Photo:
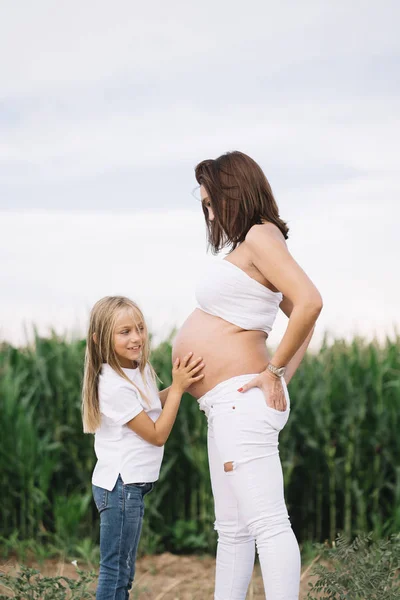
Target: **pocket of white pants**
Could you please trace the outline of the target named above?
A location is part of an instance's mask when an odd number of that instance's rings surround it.
[[[280,431],[284,428],[289,418],[290,408],[288,404],[286,408],[283,412],[268,406],[265,401],[265,418],[269,425],[273,427],[275,430]]]
[[[289,408],[288,403],[285,410],[279,410],[272,407],[267,404],[267,400],[265,398],[265,405],[268,410],[273,412],[273,413],[282,415],[286,415],[289,410]]]
[[[282,414],[284,415],[288,413],[290,409],[290,399],[286,383],[283,379],[282,384],[282,385],[286,402],[286,409],[284,410],[280,410],[273,407],[268,404],[268,399],[264,396],[265,400],[265,404],[267,408],[277,414]]]
[[[208,417],[209,421],[222,416],[227,416],[231,414],[234,414],[237,409],[237,404],[233,401],[229,401],[231,402],[218,403],[211,405]]]

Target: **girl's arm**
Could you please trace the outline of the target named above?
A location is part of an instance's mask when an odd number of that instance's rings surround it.
[[[303,343],[287,365],[285,374],[284,378],[287,384],[288,384],[297,370],[303,358],[311,340],[315,327],[313,327]],[[282,311],[289,319],[293,309],[293,304],[289,299],[284,297],[280,305]]]
[[[165,405],[159,418],[154,423],[144,410],[126,424],[131,429],[146,441],[155,446],[162,446],[166,443],[176,418],[184,390],[178,386],[174,387],[172,384]]]
[[[150,418],[144,410],[126,424],[131,429],[146,441],[156,446],[162,446],[166,443],[175,421],[183,393],[190,385],[201,380],[205,374],[196,375],[203,369],[202,357],[189,362],[193,353],[189,353],[181,362],[179,358],[174,363],[172,372],[173,376],[173,382],[168,390],[168,394],[161,414],[155,422]]]
[[[169,391],[171,388],[171,386],[168,387],[160,391],[159,392],[159,396],[161,403],[162,407],[164,407],[166,400],[168,396]]]

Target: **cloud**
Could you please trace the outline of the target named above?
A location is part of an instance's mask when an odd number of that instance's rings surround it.
[[[103,295],[124,294],[140,302],[155,331],[171,329],[178,318],[194,304],[193,291],[195,280],[205,247],[205,233],[201,214],[179,212],[135,215],[52,213],[39,212],[23,215],[9,212],[2,214],[0,256],[3,267],[1,277],[2,298],[1,305],[5,325],[2,332],[6,338],[21,340],[21,322],[36,323],[41,329],[52,326],[59,329],[75,327],[79,321],[82,334],[89,308]]]
[[[281,71],[284,66],[300,60],[309,60],[322,56],[368,55],[375,46],[386,53],[397,47],[397,18],[400,6],[393,0],[378,4],[360,2],[327,4],[309,0],[298,4],[285,0],[278,4],[259,0],[247,2],[246,8],[237,0],[216,3],[211,0],[196,4],[173,0],[166,5],[160,0],[138,6],[127,0],[117,0],[112,6],[103,0],[82,3],[77,0],[55,5],[48,0],[40,0],[34,4],[26,0],[18,4],[3,2],[1,6],[1,53],[13,59],[2,63],[3,93],[14,94],[31,89],[61,88],[87,82],[106,81],[110,74],[147,76],[151,73],[166,80],[171,73],[181,73],[183,69],[195,71],[199,66],[232,67],[254,63],[265,66],[270,71]]]
[[[311,186],[322,181],[333,183],[379,173],[384,184],[385,173],[397,171],[399,43],[394,18],[400,7],[394,1],[375,6],[357,3],[328,5],[313,1],[296,4],[286,1],[276,5],[254,0],[243,10],[242,2],[189,4],[176,0],[167,5],[158,2],[136,8],[130,1],[119,1],[111,8],[105,1],[56,5],[44,0],[34,4],[1,4],[0,51],[10,59],[1,63],[0,129],[0,208],[106,208],[114,189],[112,208],[141,210],[143,206],[162,209],[161,197],[168,206],[186,207],[187,192],[192,188],[193,166],[206,156],[215,156],[229,149],[240,149],[257,158],[278,190]]]
[[[6,59],[0,65],[0,174],[1,244],[4,335],[21,339],[21,321],[83,330],[89,306],[101,295],[118,292],[136,296],[148,310],[155,332],[180,323],[192,306],[195,279],[205,248],[204,227],[191,191],[194,186],[193,167],[200,160],[237,148],[258,160],[270,180],[283,215],[291,226],[290,249],[323,291],[325,303],[319,326],[347,336],[356,328],[363,332],[387,331],[397,319],[399,292],[396,277],[398,204],[399,66],[400,46],[397,28],[400,6],[395,0],[379,3],[268,2],[259,0],[189,3],[178,0],[137,5],[129,1],[53,3],[48,0],[32,2],[0,3],[0,52]],[[280,320],[273,335],[279,336],[286,322]]]
[[[194,290],[206,258],[205,230],[201,210],[185,211],[110,214],[106,213],[36,212],[26,213],[23,218],[18,213],[6,212],[1,213],[0,258],[3,267],[0,283],[2,291],[1,310],[3,317],[2,337],[21,343],[24,338],[23,324],[36,323],[42,332],[52,327],[61,332],[74,330],[83,335],[90,307],[103,295],[123,294],[133,298],[141,305],[157,340],[163,339],[173,327],[181,325],[196,304]],[[391,221],[380,224],[376,218],[377,206],[366,203],[364,212],[355,212],[344,203],[335,204],[328,194],[326,199],[332,203],[330,211],[309,212],[293,219],[289,244],[290,251],[320,289],[325,303],[314,344],[318,344],[326,329],[338,336],[351,337],[356,331],[368,337],[376,333],[382,336],[392,331],[398,320],[400,284],[393,274],[397,269],[396,260],[398,210],[391,213]],[[271,339],[276,344],[286,327],[286,319],[280,315]],[[348,194],[357,194],[357,183],[344,183],[341,190],[343,199]],[[383,245],[385,249],[383,262],[379,251]]]

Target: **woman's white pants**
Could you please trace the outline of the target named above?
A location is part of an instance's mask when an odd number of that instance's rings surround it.
[[[278,448],[279,432],[287,422],[290,410],[290,401],[285,382],[284,387],[288,408],[282,412],[269,407],[262,391],[258,388],[253,388],[243,394],[236,390],[256,376],[256,374],[248,374],[232,378],[219,384],[198,400],[201,409],[206,413],[208,420],[208,452],[211,480],[215,509],[215,528],[218,533],[216,568],[215,600],[245,600],[254,565],[255,545],[257,548],[267,600],[298,600],[300,573],[300,555],[298,545],[290,524],[284,498],[283,477]]]

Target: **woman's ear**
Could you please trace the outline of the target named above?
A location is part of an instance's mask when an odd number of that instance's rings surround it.
[[[98,343],[97,334],[95,333],[93,333],[92,338],[95,344],[97,344]]]

